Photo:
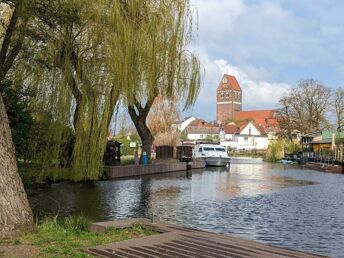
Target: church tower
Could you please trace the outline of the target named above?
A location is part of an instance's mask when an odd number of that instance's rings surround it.
[[[216,108],[217,106],[216,113],[216,119],[223,124],[235,118],[235,113],[242,110],[242,90],[235,77],[230,75],[224,74],[224,75],[217,89],[216,94]]]

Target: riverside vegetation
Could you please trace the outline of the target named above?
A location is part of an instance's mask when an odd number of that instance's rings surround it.
[[[24,234],[22,236],[9,240],[0,240],[0,257],[19,257],[23,256],[28,257],[91,257],[80,250],[83,248],[115,242],[143,236],[155,234],[154,231],[144,228],[139,225],[135,225],[129,228],[121,229],[109,228],[103,233],[89,232],[90,221],[85,217],[81,215],[77,215],[61,219],[57,218],[45,218],[38,222],[36,226],[36,231]]]
[[[52,168],[63,169],[58,171],[69,171],[68,179],[75,181],[88,181],[99,180],[102,175],[102,161],[109,127],[116,109],[120,103],[126,107],[141,139],[143,151],[150,157],[150,150],[154,137],[145,122],[155,100],[159,95],[164,99],[172,99],[179,103],[186,109],[194,104],[200,88],[200,63],[196,54],[189,49],[193,40],[194,20],[194,12],[188,1],[151,0],[145,1],[73,0],[53,1],[41,0],[33,1],[8,0],[0,2],[0,181],[0,186],[4,198],[0,198],[0,237],[16,236],[18,229],[34,230],[33,215],[18,170],[17,161],[27,163],[41,171],[41,177]],[[11,102],[13,94],[23,103],[12,117],[11,110],[19,101]],[[27,128],[14,127],[24,124],[17,119],[26,118]],[[30,144],[22,144],[21,139],[30,140]],[[17,140],[14,147],[12,135]],[[20,113],[26,116],[15,116]],[[58,175],[54,180],[62,176]]]

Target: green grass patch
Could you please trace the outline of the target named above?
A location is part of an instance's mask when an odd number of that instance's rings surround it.
[[[234,157],[245,157],[260,158],[264,158],[266,154],[266,151],[258,151],[254,150],[250,151],[245,150],[247,151],[233,151],[229,153],[229,156]]]
[[[119,164],[124,165],[133,165],[134,163],[134,155],[124,155],[126,156],[121,156],[121,163]]]
[[[34,246],[38,251],[37,257],[91,257],[79,249],[130,239],[154,234],[157,232],[144,228],[139,225],[135,225],[131,228],[121,229],[110,228],[103,233],[95,233],[88,230],[90,223],[88,219],[83,216],[74,216],[61,219],[51,218],[47,218],[38,223],[37,222],[36,232],[25,235],[20,240],[16,240],[9,244],[14,245],[19,245],[22,243],[28,244]],[[1,246],[5,243],[0,243]]]

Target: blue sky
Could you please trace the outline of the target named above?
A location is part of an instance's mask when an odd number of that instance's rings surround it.
[[[344,1],[333,0],[191,0],[191,5],[198,11],[198,27],[197,36],[194,47],[200,58],[204,71],[202,88],[198,99],[193,109],[186,111],[184,115],[193,115],[209,120],[215,120],[215,90],[224,72],[235,75],[243,89],[243,109],[264,109],[276,107],[279,98],[284,94],[301,79],[313,78],[334,89],[344,85]]]

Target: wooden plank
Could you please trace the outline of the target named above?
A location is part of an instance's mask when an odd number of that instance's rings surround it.
[[[236,258],[255,257],[274,258],[289,257],[293,258],[308,257],[325,257],[323,256],[282,248],[272,246],[249,240],[246,240],[230,236],[192,229],[170,224],[162,223],[150,223],[146,220],[142,220],[142,227],[152,228],[162,233],[154,235],[132,239],[86,249],[85,251],[90,254],[101,257],[126,257],[131,258],[142,257],[144,258],[153,257],[172,258],[170,257],[192,258],[196,257],[203,258],[224,258],[231,257]],[[101,226],[105,228],[108,226],[129,227],[138,221],[136,220],[130,220],[124,221],[122,220],[118,222],[106,222],[96,223],[98,227]]]

